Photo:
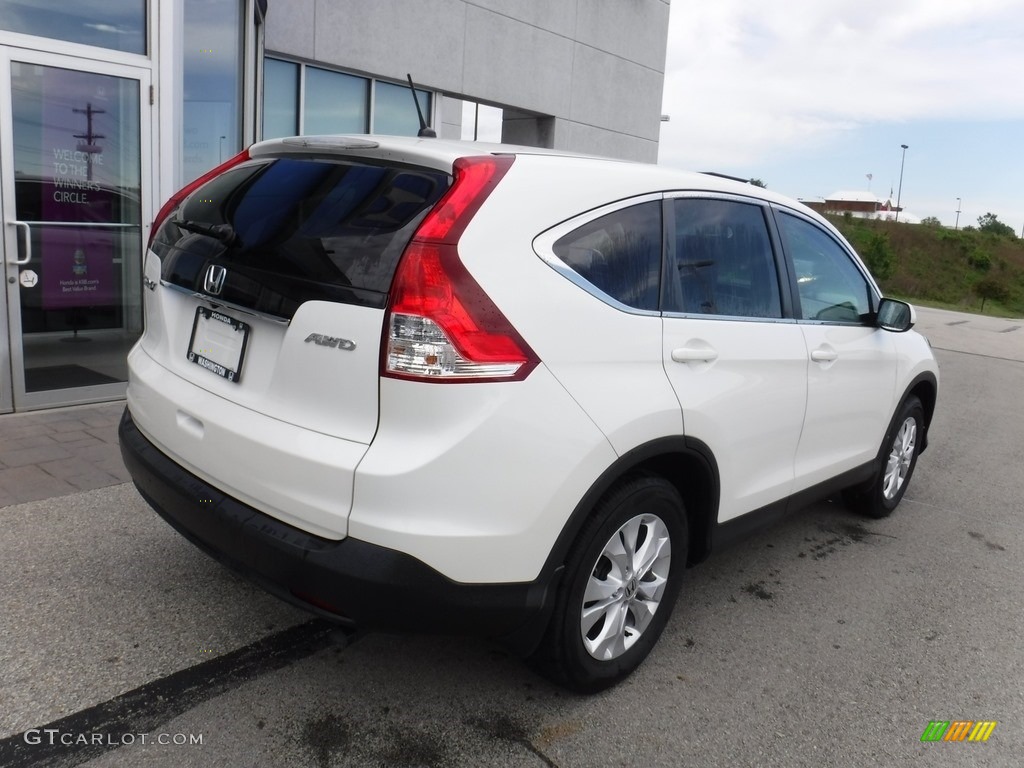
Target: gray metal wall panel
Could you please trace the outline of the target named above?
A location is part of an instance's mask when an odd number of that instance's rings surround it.
[[[371,2],[339,2],[335,0],[318,0],[314,59],[341,67],[396,80],[404,80],[407,73],[411,73],[417,84],[430,88],[458,93],[462,88],[462,74],[466,4],[463,0],[375,0]]]
[[[643,138],[656,140],[658,135],[662,97],[663,74],[633,62],[597,50],[586,45],[576,43],[575,48],[572,89],[572,101],[568,116],[570,120]]]
[[[535,112],[554,115],[567,113],[571,103],[573,42],[567,38],[514,19],[475,7],[469,6],[467,14],[464,71],[463,81],[466,95]]]
[[[514,0],[468,0],[468,4],[536,26],[540,28],[573,39],[577,31],[577,0]]]
[[[511,108],[515,112],[551,115],[545,129],[509,128],[510,134],[545,136],[558,148],[650,161],[657,159],[669,6],[664,0],[366,0],[272,0],[267,18],[266,50],[399,82],[411,71],[418,85],[450,95]],[[440,119],[442,135],[456,135],[455,113],[447,111]]]
[[[580,3],[575,38],[579,42],[645,66],[659,72],[663,72],[666,59],[669,6],[660,0],[587,0]]]

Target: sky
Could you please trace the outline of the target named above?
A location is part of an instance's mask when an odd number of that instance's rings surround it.
[[[674,0],[671,4],[663,110],[670,120],[661,124],[659,164],[761,179],[771,189],[796,198],[820,198],[837,191],[868,191],[896,202],[903,161],[901,204],[907,213],[920,217],[932,216],[953,227],[960,197],[959,225],[976,224],[978,217],[990,212],[1022,234],[1024,220],[1024,0],[900,0],[871,4],[849,0],[787,0],[773,4],[748,0]]]

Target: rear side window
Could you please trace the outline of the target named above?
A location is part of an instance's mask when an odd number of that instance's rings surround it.
[[[195,191],[162,226],[152,247],[162,259],[162,279],[189,290],[203,291],[204,278],[211,262],[227,268],[220,299],[289,319],[303,302],[317,299],[383,307],[400,256],[425,214],[450,186],[450,175],[429,169],[311,159],[282,158],[266,162],[255,162],[233,168]]]
[[[764,212],[761,206],[728,200],[691,198],[677,198],[672,201],[674,224],[674,246],[667,270],[665,306],[666,311],[754,318],[778,318],[782,316],[779,282]]]
[[[558,239],[552,247],[555,255],[582,278],[608,296],[620,303],[636,309],[657,311],[659,298],[662,252],[662,225],[661,202],[651,201],[618,210],[595,219]]]

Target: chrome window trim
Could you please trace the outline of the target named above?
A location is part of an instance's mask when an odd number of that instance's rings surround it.
[[[696,313],[661,312],[660,315],[667,319],[719,320],[730,322],[751,322],[777,324],[794,324],[800,322],[795,318],[784,317],[772,318],[736,315],[708,314]]]
[[[171,283],[161,278],[159,282],[161,286],[193,298],[204,301],[212,306],[212,308],[225,307],[245,315],[258,318],[283,326],[289,326],[291,321],[277,316],[261,312],[227,301]]]
[[[533,249],[537,256],[550,267],[580,289],[611,307],[627,314],[649,317],[660,317],[664,314],[657,310],[648,310],[636,308],[622,303],[585,279],[554,254],[553,245],[559,238],[600,217],[623,209],[650,202],[662,202],[665,193],[657,192],[619,200],[582,213],[560,223],[536,236],[533,241]]]

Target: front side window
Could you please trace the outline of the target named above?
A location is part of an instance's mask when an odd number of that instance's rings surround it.
[[[799,317],[806,320],[863,324],[871,314],[871,287],[848,253],[825,231],[808,221],[789,214],[781,213],[778,220],[785,247],[793,263],[796,274],[800,307]]]
[[[771,243],[762,206],[722,199],[678,198],[673,200],[674,228],[674,248],[667,269],[664,306],[667,311],[754,318],[781,318],[780,291]]]
[[[661,205],[660,201],[651,201],[615,211],[591,221],[557,240],[552,248],[556,256],[583,279],[617,302],[636,309],[657,311],[659,298],[662,249],[662,226]]]

